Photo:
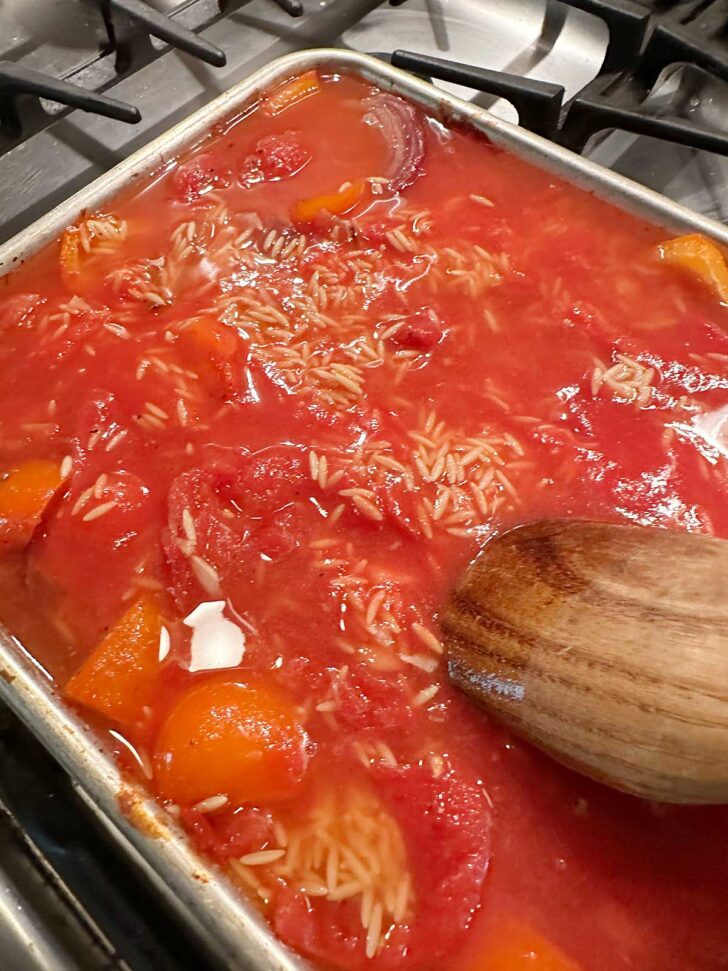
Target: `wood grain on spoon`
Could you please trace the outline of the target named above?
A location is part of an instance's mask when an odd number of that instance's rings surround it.
[[[728,542],[679,532],[581,521],[542,521],[515,529],[488,543],[452,596],[443,623],[451,679],[493,715],[563,763],[613,787],[655,800],[691,803],[728,802]]]

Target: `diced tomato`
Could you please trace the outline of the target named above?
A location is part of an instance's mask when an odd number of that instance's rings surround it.
[[[119,724],[129,726],[143,719],[145,707],[151,707],[154,703],[156,691],[156,678],[160,667],[159,648],[162,619],[159,605],[150,597],[142,597],[130,607],[66,684],[64,694],[69,700],[89,708]]]
[[[0,305],[0,332],[17,328],[32,326],[37,309],[45,303],[45,299],[37,294],[20,294],[9,298]]]
[[[262,109],[268,116],[276,116],[306,98],[319,92],[321,85],[316,70],[311,70],[281,85],[265,98],[262,104]]]
[[[92,308],[72,315],[68,325],[57,339],[43,348],[43,353],[57,363],[67,358],[84,354],[84,346],[93,341],[103,326],[109,319],[108,313],[104,310]]]
[[[253,516],[258,517],[281,508],[301,495],[306,478],[304,462],[300,449],[288,446],[276,446],[256,453],[243,460],[240,476],[236,485],[236,498],[246,512]]]
[[[298,792],[308,764],[308,740],[294,705],[270,689],[249,686],[237,681],[212,680],[195,686],[185,693],[167,717],[156,740],[154,757],[155,783],[162,796],[179,804],[190,805],[213,795],[226,794],[234,804],[282,801]]]
[[[413,711],[406,688],[400,682],[363,668],[350,671],[345,679],[336,681],[333,694],[337,702],[337,721],[341,726],[357,732],[373,731],[379,737],[388,733],[405,733],[413,720]]]
[[[244,596],[262,554],[270,560],[276,560],[297,548],[309,529],[314,510],[295,501],[303,495],[304,471],[299,449],[279,445],[250,456],[231,455],[214,457],[207,468],[189,470],[177,478],[170,489],[168,529],[162,536],[173,594],[182,610],[191,610],[208,591],[202,585],[192,557],[201,558],[215,570],[222,592],[242,609],[246,609],[240,599]],[[195,533],[194,548],[189,543],[185,521],[190,516]]]
[[[121,599],[128,591],[135,571],[148,555],[149,529],[158,512],[149,490],[135,474],[128,472],[108,473],[106,484],[94,495],[96,476],[90,480],[82,475],[83,462],[81,458],[70,489],[57,509],[52,510],[35,534],[29,552],[29,578],[41,585],[52,583],[58,595],[60,610],[79,639],[79,646],[86,648],[95,645],[117,616]],[[106,564],[101,573],[98,568],[99,558]],[[88,597],[88,589],[94,589],[94,597]],[[76,514],[70,514],[79,502]],[[94,515],[96,509],[101,509],[101,515]]]
[[[728,269],[724,255],[717,245],[705,236],[696,233],[678,237],[660,244],[658,248],[661,258],[667,262],[681,267],[690,272],[714,291],[722,302],[728,304]]]
[[[172,185],[178,198],[184,202],[193,202],[214,188],[228,185],[230,180],[228,173],[211,154],[200,154],[178,165],[172,177]]]
[[[412,950],[421,959],[434,957],[453,947],[454,941],[466,931],[479,904],[490,855],[491,809],[477,780],[465,770],[450,769],[437,778],[424,764],[391,768],[381,764],[377,769],[382,798],[397,820],[404,835],[418,904]]]
[[[254,153],[246,158],[242,166],[242,183],[260,181],[272,182],[291,177],[299,172],[311,160],[311,152],[301,144],[299,133],[291,131],[280,134],[272,134],[260,138],[255,147]]]
[[[25,545],[29,540],[34,530],[39,523],[44,509],[61,482],[60,465],[55,461],[39,460],[29,460],[10,470],[0,482],[0,549],[6,546]]]
[[[358,907],[345,901],[335,906],[307,897],[291,887],[285,887],[276,895],[273,927],[279,938],[305,955],[332,967],[355,971],[368,967],[379,969],[385,967],[380,956],[374,962],[365,958],[365,947]],[[406,961],[398,967],[406,968],[410,966]]]
[[[221,858],[237,858],[266,846],[273,839],[273,821],[270,813],[255,807],[240,808],[231,813],[226,809],[221,813],[202,813],[193,808],[183,807],[181,811],[182,822],[191,832],[199,849],[206,854]]]
[[[342,215],[352,210],[361,199],[364,191],[365,183],[363,179],[358,179],[332,193],[322,195],[299,201],[293,208],[293,219],[298,222],[307,223],[315,219],[321,212],[325,211],[332,215]]]
[[[454,952],[479,905],[490,853],[490,809],[475,778],[449,770],[436,779],[428,768],[418,764],[392,768],[382,765],[372,769],[380,795],[397,821],[404,836],[410,870],[414,879],[415,911],[413,919],[392,929],[379,953],[372,959],[366,958],[359,908],[305,897],[290,889],[277,896],[274,920],[275,930],[284,941],[311,957],[347,971],[371,968],[379,971],[437,966],[438,957],[449,951]]]
[[[172,592],[182,610],[187,611],[197,604],[205,593],[192,567],[191,556],[196,554],[213,568],[224,586],[230,573],[237,573],[248,561],[245,549],[246,532],[243,524],[231,505],[229,495],[239,473],[240,463],[231,457],[228,461],[218,460],[206,468],[191,469],[177,477],[170,488],[168,500],[168,527],[162,535]],[[191,516],[195,535],[193,547],[189,548],[187,516]]]
[[[398,328],[392,335],[390,339],[393,344],[409,349],[428,351],[443,339],[445,332],[443,325],[435,311],[430,308],[424,308],[406,316]]]
[[[500,926],[495,933],[484,942],[484,956],[473,963],[469,963],[462,971],[579,971],[579,967],[558,948],[535,930],[515,921],[509,921]]]
[[[298,545],[298,539],[294,532],[282,523],[268,526],[261,526],[255,532],[252,540],[258,550],[271,560],[277,560],[296,549]]]

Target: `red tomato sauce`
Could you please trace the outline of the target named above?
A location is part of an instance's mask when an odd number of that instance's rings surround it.
[[[471,133],[451,129],[357,79],[308,74],[212,132],[197,149],[80,223],[0,284],[0,599],[4,620],[111,745],[119,760],[166,803],[198,846],[248,892],[283,940],[324,968],[481,970],[529,967],[594,971],[728,968],[728,811],[662,807],[611,792],[558,767],[477,713],[447,682],[437,620],[451,584],[486,539],[510,526],[543,517],[590,517],[728,536],[726,441],[728,358],[719,251],[680,263],[658,249],[666,234],[509,155]]]

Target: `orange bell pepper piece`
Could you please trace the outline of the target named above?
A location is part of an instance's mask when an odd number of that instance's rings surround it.
[[[351,210],[360,200],[364,190],[365,182],[362,178],[353,182],[333,193],[322,195],[299,201],[293,208],[293,219],[299,222],[310,222],[321,212],[326,211],[332,215],[341,215]]]
[[[64,692],[66,698],[95,711],[122,725],[131,725],[143,718],[143,709],[153,703],[156,693],[156,677],[160,667],[159,648],[162,619],[158,604],[150,597],[142,597],[131,606],[67,682]]]
[[[249,686],[235,681],[215,680],[196,685],[183,694],[160,729],[155,745],[154,760],[156,786],[164,797],[181,804],[190,804],[218,793],[225,793],[235,802],[269,802],[285,800],[294,794],[300,786],[307,766],[307,736],[300,722],[300,715],[291,701],[265,688]]]
[[[184,347],[189,347],[190,351],[197,355],[210,357],[223,360],[231,360],[239,349],[239,339],[237,335],[231,328],[208,316],[200,316],[194,318],[180,330],[180,341]]]
[[[10,470],[4,479],[0,481],[0,543],[15,545],[23,545],[28,542],[47,504],[61,482],[60,465],[55,462],[44,460],[29,460],[19,466]]]
[[[489,941],[490,945],[484,957],[467,966],[466,971],[579,971],[578,966],[564,955],[559,949],[534,930],[514,921],[507,923],[496,931]]]
[[[728,269],[724,255],[716,244],[702,234],[689,234],[664,242],[658,246],[660,257],[665,261],[689,271],[712,289],[723,303],[728,303]]]
[[[262,106],[264,113],[270,116],[276,116],[297,103],[314,94],[318,93],[322,88],[316,70],[311,70],[289,81],[285,82],[264,99]]]
[[[210,316],[199,316],[188,322],[179,332],[179,346],[189,365],[208,385],[212,391],[230,390],[235,380],[235,360],[243,358],[243,349],[237,332]]]

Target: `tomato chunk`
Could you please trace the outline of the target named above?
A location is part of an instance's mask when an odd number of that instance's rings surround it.
[[[264,113],[270,116],[275,116],[306,98],[319,92],[321,86],[316,70],[311,70],[283,84],[273,91],[264,101],[262,106]]]
[[[260,849],[273,839],[273,821],[270,813],[255,807],[246,807],[230,813],[202,813],[193,808],[181,808],[181,818],[185,826],[190,830],[199,849],[206,854],[224,858],[237,858]]]
[[[479,904],[490,855],[490,809],[477,781],[468,771],[451,769],[436,777],[425,765],[411,765],[396,768],[380,767],[382,795],[405,834],[416,894],[421,903],[416,920],[416,932],[411,950],[423,960],[425,956],[436,956],[453,947],[453,941],[466,931]]]
[[[365,187],[364,180],[358,179],[333,193],[322,195],[299,201],[294,207],[293,216],[296,221],[303,222],[309,222],[315,219],[321,212],[325,211],[332,215],[341,215],[351,211],[361,198]]]
[[[177,803],[190,805],[215,794],[226,794],[234,804],[282,801],[292,796],[300,786],[308,761],[307,735],[292,704],[268,689],[254,687],[235,681],[212,680],[196,686],[183,695],[162,726],[156,742],[154,760],[156,785],[161,794]]]
[[[443,339],[444,333],[444,327],[436,313],[430,308],[424,308],[406,316],[398,327],[392,334],[390,339],[393,344],[409,349],[427,351],[431,349]]]
[[[457,940],[467,929],[480,900],[490,852],[490,810],[476,781],[468,773],[449,770],[438,778],[424,765],[406,765],[393,768],[382,766],[372,770],[378,785],[378,793],[398,824],[405,840],[408,863],[414,886],[414,915],[407,923],[394,926],[374,958],[367,958],[359,908],[317,899],[310,901],[291,888],[278,895],[274,917],[275,930],[285,941],[315,959],[348,971],[369,968],[380,970],[436,967],[440,956],[457,946]]]
[[[222,169],[215,159],[210,154],[200,154],[181,164],[176,169],[172,178],[172,185],[179,199],[184,202],[193,202],[217,186],[228,184],[229,180],[227,172]]]
[[[152,598],[144,597],[133,604],[70,679],[63,692],[67,698],[124,725],[132,725],[143,717],[145,707],[153,704],[156,692],[156,678],[159,668],[159,646],[162,621],[159,605]]]
[[[0,333],[17,328],[31,328],[34,324],[37,310],[46,302],[39,294],[30,293],[13,295],[0,304]]]
[[[28,542],[48,502],[60,484],[61,480],[60,467],[57,463],[45,460],[30,460],[11,470],[0,483],[0,545],[23,545]]]
[[[661,243],[658,248],[661,258],[667,262],[681,267],[690,272],[707,285],[717,294],[722,303],[728,303],[728,269],[724,255],[715,243],[701,234],[690,234]]]
[[[244,184],[262,181],[273,182],[288,178],[298,173],[311,160],[311,152],[301,144],[300,137],[296,132],[288,131],[281,134],[272,134],[260,138],[256,144],[254,153],[248,156],[243,163],[241,177]]]

